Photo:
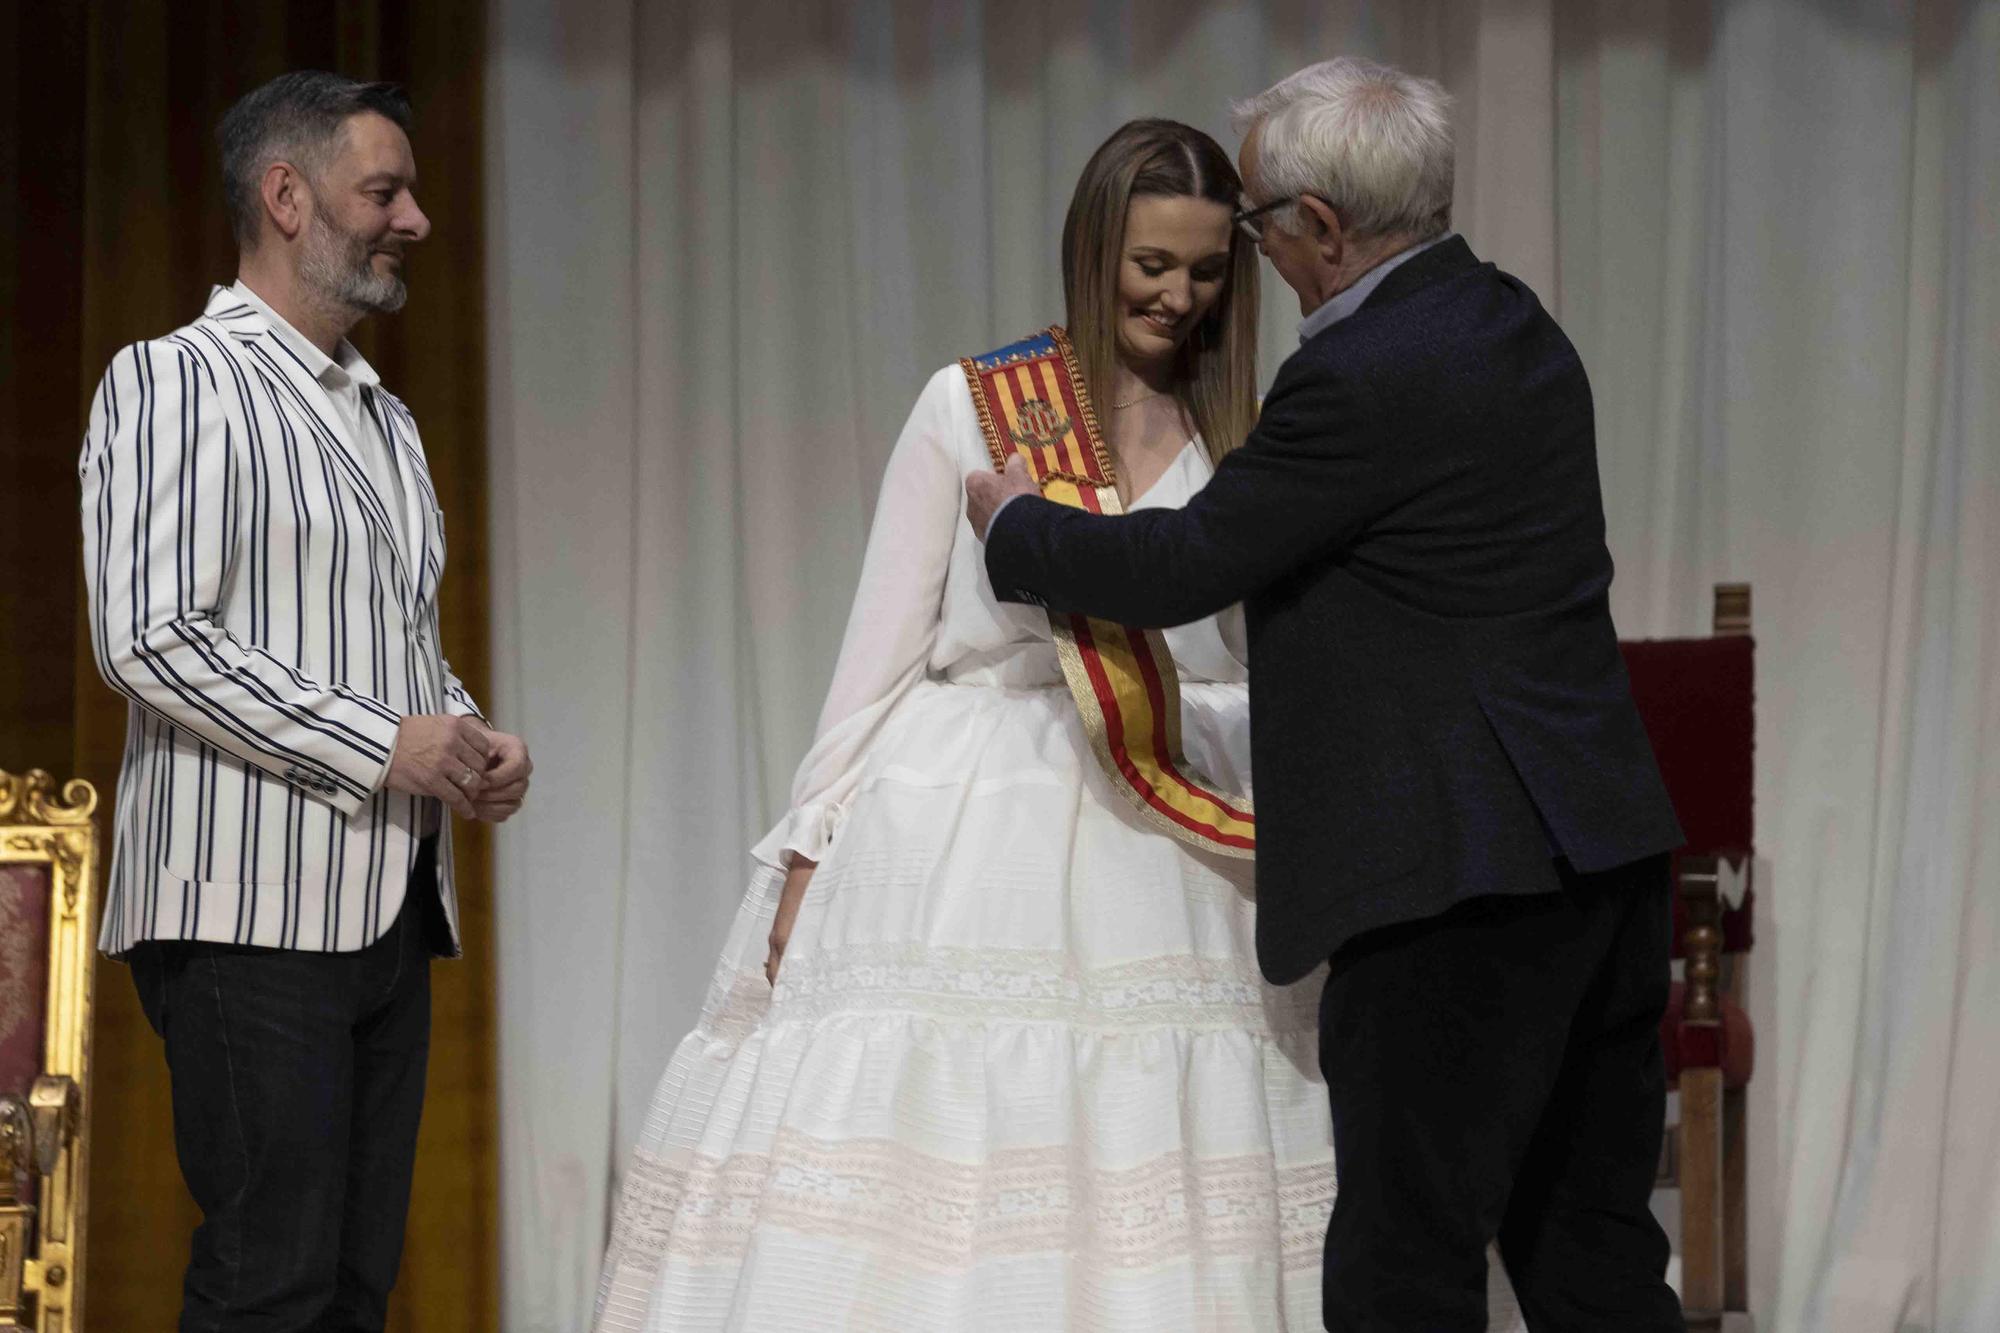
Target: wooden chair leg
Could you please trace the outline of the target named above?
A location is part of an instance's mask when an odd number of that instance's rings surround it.
[[[1731,1311],[1747,1311],[1747,1191],[1746,1090],[1739,1088],[1723,1092],[1722,1113],[1722,1172],[1723,1282],[1724,1308]]]
[[[1711,1321],[1724,1308],[1723,1181],[1722,1120],[1723,1087],[1721,1070],[1714,1068],[1683,1069],[1680,1079],[1680,1176],[1682,1215],[1682,1302],[1692,1328],[1698,1319]]]

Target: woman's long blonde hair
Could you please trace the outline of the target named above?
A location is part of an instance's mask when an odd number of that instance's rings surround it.
[[[1129,202],[1136,196],[1199,197],[1236,209],[1241,199],[1241,182],[1226,153],[1204,132],[1164,118],[1131,121],[1112,134],[1088,161],[1076,186],[1063,228],[1062,249],[1067,325],[1089,393],[1106,422],[1117,352],[1118,282]],[[1255,345],[1259,272],[1254,244],[1232,225],[1229,273],[1215,306],[1178,349],[1173,394],[1215,462],[1241,444],[1255,422]]]

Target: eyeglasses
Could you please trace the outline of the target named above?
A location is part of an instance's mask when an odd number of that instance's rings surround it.
[[[1295,203],[1301,196],[1294,195],[1281,198],[1254,208],[1241,208],[1232,215],[1233,226],[1253,242],[1262,242],[1265,225],[1265,216],[1277,209]]]

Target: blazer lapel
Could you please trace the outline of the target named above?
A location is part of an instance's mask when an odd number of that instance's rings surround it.
[[[444,560],[443,536],[435,517],[441,509],[428,472],[427,463],[413,426],[385,392],[376,387],[364,386],[362,390],[363,411],[373,420],[383,440],[387,442],[402,481],[415,571],[417,605],[422,606],[434,596]]]
[[[348,489],[367,523],[390,550],[406,612],[415,613],[419,578],[413,577],[398,527],[390,518],[387,499],[377,492],[339,423],[339,417],[325,391],[296,356],[271,330],[262,313],[219,286],[213,293],[206,313],[227,328],[242,354],[269,387],[282,412],[301,436],[308,438],[332,462],[331,471]]]

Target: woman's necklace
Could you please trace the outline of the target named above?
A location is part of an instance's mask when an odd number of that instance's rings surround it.
[[[1149,399],[1164,396],[1164,391],[1151,391],[1122,402],[1116,402],[1112,404],[1113,410],[1121,410],[1135,405]]]

